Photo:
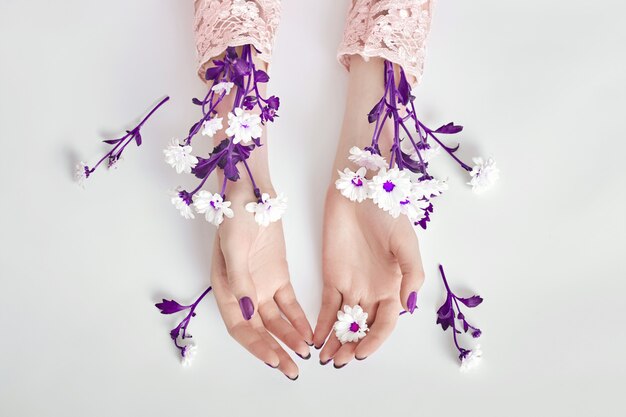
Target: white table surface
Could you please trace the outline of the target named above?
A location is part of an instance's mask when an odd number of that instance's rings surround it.
[[[624,113],[626,109],[625,6],[620,1],[439,1],[434,19],[425,74],[418,96],[419,111],[431,125],[452,121],[465,125],[460,156],[493,155],[502,169],[502,180],[492,192],[476,198],[464,184],[466,176],[444,157],[437,162],[435,172],[450,179],[451,190],[437,202],[435,216],[427,232],[419,231],[427,279],[419,298],[419,314],[404,318],[381,350],[364,362],[353,362],[341,370],[319,366],[316,350],[309,362],[298,359],[301,375],[295,383],[259,362],[228,337],[211,296],[201,306],[191,328],[200,350],[192,368],[181,367],[167,333],[175,319],[159,315],[153,304],[164,296],[190,302],[207,284],[213,228],[201,221],[185,222],[170,205],[166,192],[182,180],[163,163],[161,150],[171,137],[184,133],[197,115],[189,99],[205,90],[195,75],[191,2],[164,0],[68,0],[63,2],[2,0],[0,7],[0,190],[0,416],[152,416],[193,415],[318,416],[329,415],[622,416],[625,363],[625,159]],[[347,77],[335,59],[347,4],[334,0],[309,2],[286,0],[271,73],[271,90],[282,97],[281,117],[270,129],[270,155],[275,185],[290,197],[290,208],[284,220],[292,281],[310,321],[315,322],[321,297],[320,254],[323,199],[342,116]],[[455,288],[462,294],[480,293],[486,301],[469,316],[483,329],[484,362],[474,373],[459,374],[450,334],[435,326],[435,312],[444,295],[435,267],[443,262]],[[115,173],[97,172],[84,192],[72,182],[73,163],[82,158],[96,158],[104,148],[97,140],[119,133],[166,93],[173,98],[145,127],[143,147],[128,149],[124,163]]]

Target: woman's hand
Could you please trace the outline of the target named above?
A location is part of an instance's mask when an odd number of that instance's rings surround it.
[[[320,362],[325,365],[333,358],[335,367],[342,367],[354,358],[362,360],[374,353],[391,333],[402,309],[412,313],[415,308],[417,292],[422,284],[424,277],[417,238],[409,220],[404,216],[395,219],[377,207],[370,200],[360,203],[351,202],[332,187],[327,193],[323,245],[323,268],[324,280],[322,306],[313,338],[316,347],[324,346],[320,354]],[[333,332],[324,344],[337,318],[337,312],[345,305],[353,306],[358,304],[367,312],[370,329],[366,337],[355,343],[347,343],[342,346]]]
[[[326,199],[323,240],[323,278],[324,282],[322,304],[314,335],[314,343],[317,348],[324,346],[320,354],[320,362],[324,364],[333,359],[335,367],[342,367],[354,358],[363,359],[375,352],[394,329],[399,314],[403,309],[412,313],[415,308],[417,293],[422,284],[424,276],[417,238],[411,222],[403,215],[395,219],[379,208],[369,199],[360,203],[352,202],[340,194],[333,185],[329,188]],[[349,82],[345,115],[333,171],[333,183],[337,176],[336,172],[347,167],[356,170],[357,166],[348,161],[349,150],[352,146],[365,147],[371,143],[374,126],[368,123],[367,114],[384,93],[383,82],[383,59],[372,58],[367,62],[354,55],[351,59]],[[338,312],[345,305],[353,306],[360,305],[368,315],[368,325],[372,328],[362,340],[341,345],[335,334],[330,334]],[[392,130],[383,130],[380,140],[381,148],[387,150],[391,147]]]
[[[270,366],[278,369],[291,379],[298,378],[298,367],[284,349],[280,346],[275,337],[280,340],[302,358],[308,359],[311,355],[308,345],[312,345],[313,332],[296,298],[290,281],[281,220],[262,227],[257,224],[252,213],[245,211],[245,204],[258,201],[253,190],[255,186],[272,197],[276,196],[270,176],[267,150],[268,144],[265,127],[260,141],[265,145],[255,149],[248,158],[246,168],[239,166],[241,177],[237,182],[229,182],[226,191],[226,197],[230,202],[235,217],[225,219],[219,227],[214,246],[211,279],[219,310],[230,335],[255,356]],[[235,89],[217,107],[218,116],[228,121],[228,114],[233,108]],[[223,130],[215,135],[215,145],[226,136]],[[265,65],[255,56],[255,63],[259,69]],[[259,89],[264,96],[266,91],[266,84],[262,84]],[[224,181],[221,170],[218,174],[218,183]],[[248,174],[252,174],[257,182],[253,183]]]
[[[227,194],[235,213],[234,219],[226,219],[219,227],[214,246],[211,279],[219,310],[230,335],[255,356],[270,366],[278,369],[291,379],[298,378],[298,367],[272,335],[279,339],[302,358],[309,359],[313,332],[295,296],[289,276],[282,226],[282,222],[276,222],[262,228],[255,222],[253,214],[245,211],[245,204],[255,199],[250,191],[244,192],[235,191]],[[274,190],[265,189],[272,194]]]

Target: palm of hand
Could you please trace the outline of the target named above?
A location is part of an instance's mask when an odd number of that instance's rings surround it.
[[[226,219],[219,229],[214,246],[211,279],[220,312],[229,334],[254,355],[272,367],[277,367],[292,380],[298,376],[298,367],[288,354],[278,343],[272,334],[301,356],[306,358],[309,354],[307,343],[312,342],[312,330],[295,296],[289,276],[283,232],[281,222],[272,223],[266,227],[258,226],[252,214],[243,210],[244,202],[233,201],[236,220]],[[239,301],[246,297],[250,298],[252,318],[246,319],[246,306]]]
[[[324,228],[323,254],[324,289],[322,306],[315,331],[314,342],[316,346],[321,346],[331,330],[338,310],[344,305],[354,306],[358,304],[369,314],[368,324],[372,329],[362,341],[341,345],[334,333],[328,338],[320,355],[323,364],[333,358],[336,366],[343,366],[355,357],[362,359],[372,354],[391,333],[403,308],[410,310],[409,295],[418,290],[423,280],[423,274],[417,239],[410,221],[403,215],[395,219],[368,200],[362,203],[351,202],[332,187],[327,194]]]

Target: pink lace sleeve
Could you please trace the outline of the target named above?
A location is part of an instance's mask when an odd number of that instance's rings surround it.
[[[195,17],[194,24],[197,54],[199,63],[198,74],[203,81],[207,65],[212,58],[221,54],[228,46],[238,46],[250,44],[260,51],[259,58],[269,63],[271,59],[274,38],[280,18],[280,0],[195,0]]]
[[[343,39],[338,50],[338,60],[349,69],[349,55],[359,54],[367,60],[370,57],[380,57],[402,66],[407,73],[415,77],[418,83],[421,78],[425,54],[426,39],[429,31],[434,0],[353,0],[348,13]]]

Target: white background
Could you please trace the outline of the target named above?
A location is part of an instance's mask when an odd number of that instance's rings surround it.
[[[188,303],[207,286],[213,229],[200,220],[185,222],[170,204],[166,192],[175,185],[192,183],[163,164],[161,150],[172,136],[181,136],[199,115],[189,100],[205,91],[196,75],[192,31],[193,2],[166,0],[0,1],[0,189],[2,193],[0,231],[0,416],[260,415],[264,416],[381,415],[624,415],[620,405],[626,374],[624,323],[625,173],[624,117],[626,89],[624,5],[619,1],[440,1],[436,8],[425,74],[418,96],[419,113],[433,126],[453,120],[466,126],[459,154],[466,160],[476,155],[493,155],[502,169],[502,180],[492,192],[476,198],[464,184],[468,176],[443,156],[435,163],[437,175],[450,177],[451,190],[437,202],[434,219],[427,232],[419,231],[427,279],[419,298],[419,313],[402,317],[394,334],[377,354],[339,370],[318,365],[317,350],[309,362],[298,359],[301,375],[295,383],[259,362],[228,337],[211,295],[190,327],[200,347],[193,368],[182,368],[167,334],[175,318],[160,315],[153,304],[166,296]],[[286,1],[274,56],[271,91],[281,96],[281,117],[270,129],[270,155],[275,185],[290,197],[291,206],[284,220],[293,284],[312,323],[317,317],[321,294],[320,261],[322,207],[342,115],[347,77],[335,59],[346,9],[344,1]],[[450,334],[435,325],[435,310],[445,297],[435,267],[443,262],[455,289],[462,294],[480,293],[486,301],[469,315],[483,330],[484,363],[472,374],[459,374]],[[166,93],[173,98],[144,128],[144,146],[128,148],[123,165],[115,172],[97,172],[84,192],[72,182],[73,165],[81,158],[93,162],[105,148],[98,139],[117,135]]]

